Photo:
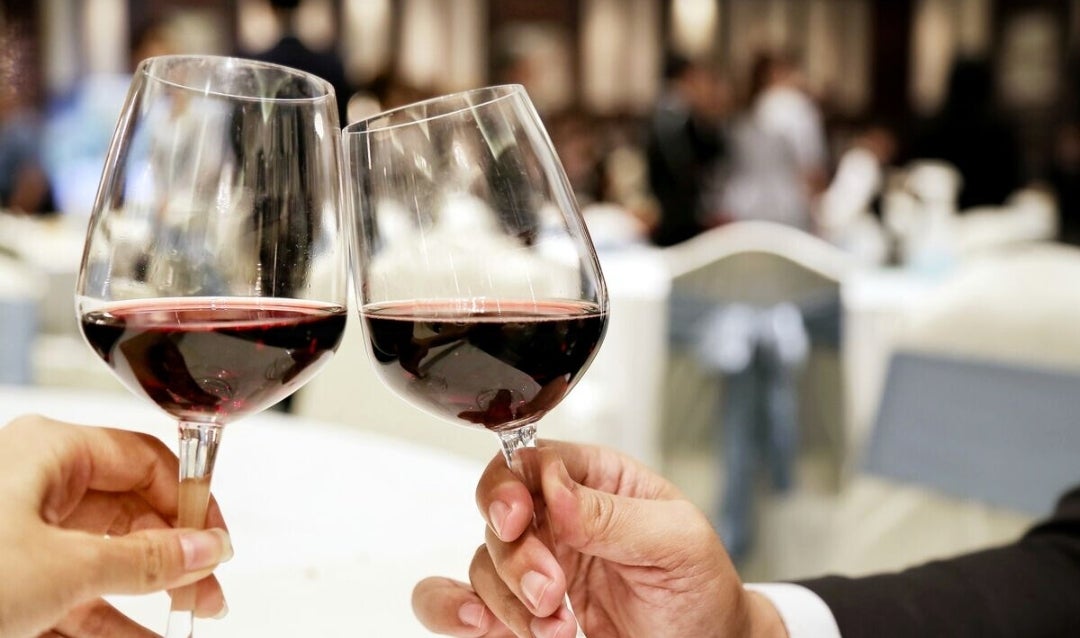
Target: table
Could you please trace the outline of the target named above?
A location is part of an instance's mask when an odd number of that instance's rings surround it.
[[[228,522],[236,555],[217,570],[230,606],[230,614],[222,621],[203,621],[196,627],[199,638],[222,636],[430,636],[413,617],[410,604],[411,587],[422,577],[437,574],[465,578],[473,552],[482,539],[483,521],[474,507],[473,492],[483,464],[438,450],[361,431],[356,428],[266,412],[227,427],[214,480],[214,490]],[[170,418],[132,396],[0,385],[0,424],[31,411],[74,422],[116,426],[153,433],[170,443],[175,430]],[[162,595],[115,598],[115,604],[138,621],[162,633],[168,600]]]
[[[87,218],[60,215],[50,218],[39,218],[0,213],[0,251],[11,253],[26,265],[46,278],[40,309],[40,316],[43,331],[54,334],[76,334],[77,328],[74,306],[74,290],[85,239]]]
[[[892,268],[872,268],[852,271],[841,283],[841,298],[843,310],[842,352],[844,372],[847,458],[857,459],[873,425],[884,384],[889,361],[905,323],[941,284],[941,280],[902,269]]]

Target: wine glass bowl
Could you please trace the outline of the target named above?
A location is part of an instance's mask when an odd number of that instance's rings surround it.
[[[520,86],[496,86],[438,98],[374,116],[346,127],[344,134],[351,197],[355,210],[355,280],[365,332],[378,375],[392,390],[421,409],[460,423],[505,433],[535,422],[560,402],[592,360],[606,327],[607,296],[597,258],[557,157],[529,99]]]
[[[561,402],[591,362],[605,333],[608,305],[606,289],[596,254],[563,170],[540,119],[522,86],[508,85],[473,90],[417,103],[354,122],[343,131],[348,195],[352,205],[353,271],[363,328],[377,375],[397,394],[416,407],[458,424],[491,430],[499,436],[508,465],[538,494],[534,449],[536,422]],[[538,523],[544,520],[543,502],[535,503]]]
[[[76,291],[76,306],[84,339],[126,387],[179,420],[181,475],[179,525],[204,527],[210,481],[223,425],[267,408],[291,394],[326,364],[341,340],[346,318],[346,247],[341,237],[340,138],[335,94],[328,83],[310,74],[273,64],[215,56],[164,56],[145,59],[136,70],[109,150],[89,225]],[[174,592],[168,637],[191,636],[192,588]]]

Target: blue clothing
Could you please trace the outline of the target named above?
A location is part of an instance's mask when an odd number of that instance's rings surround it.
[[[0,126],[0,206],[8,206],[15,191],[19,174],[28,167],[40,167],[40,156],[39,151],[41,144],[39,125],[34,115],[28,112],[17,112]]]

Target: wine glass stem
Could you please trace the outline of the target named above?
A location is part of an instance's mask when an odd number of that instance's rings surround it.
[[[542,492],[541,469],[536,447],[536,424],[528,424],[518,428],[498,433],[504,456],[510,469],[526,486],[533,496],[534,510],[532,528],[544,544],[557,556],[552,530]],[[564,598],[564,603],[577,622],[568,594]],[[577,624],[577,638],[586,638],[579,624]]]
[[[205,527],[212,475],[222,431],[222,426],[217,424],[180,421],[178,429],[179,435],[179,481],[178,527],[201,529]],[[171,591],[172,601],[165,638],[192,638],[193,632],[196,585],[189,585]]]

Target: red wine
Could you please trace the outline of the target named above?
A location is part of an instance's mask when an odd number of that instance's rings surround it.
[[[91,346],[129,389],[146,396],[171,414],[180,419],[225,421],[263,409],[287,396],[307,381],[338,347],[347,317],[343,306],[271,299],[175,298],[114,303],[82,316],[82,332]]]
[[[558,404],[593,357],[605,331],[606,315],[596,304],[577,302],[489,302],[463,307],[461,301],[416,301],[368,305],[361,310],[380,376],[402,396],[437,414],[497,431],[536,419]]]

